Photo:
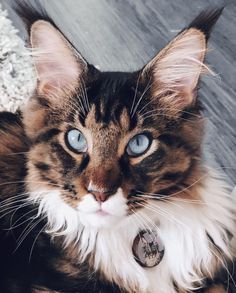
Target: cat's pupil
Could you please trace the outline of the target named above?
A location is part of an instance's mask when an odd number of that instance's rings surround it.
[[[139,136],[136,140],[138,146],[140,146],[141,142],[140,144],[140,138]]]

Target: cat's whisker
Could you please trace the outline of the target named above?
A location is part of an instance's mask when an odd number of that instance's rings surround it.
[[[179,208],[183,209],[183,206],[181,206],[175,203],[170,200],[166,199],[166,200],[163,198],[158,198],[158,199],[154,196],[152,196],[144,194],[139,194],[136,196],[133,197],[138,199],[142,198],[149,199],[152,199],[160,201],[165,201]]]
[[[141,73],[139,73],[139,74],[136,85],[135,90],[134,96],[130,112],[131,118],[133,114],[133,110],[137,95],[139,82],[141,77]]]
[[[171,214],[163,209],[162,209],[159,207],[149,204],[144,205],[144,204],[139,203],[137,204],[162,216],[163,216],[169,220],[170,220],[174,223],[184,227],[184,228],[189,229],[189,227],[183,223],[181,222],[175,217]]]
[[[0,186],[8,185],[13,184],[18,184],[22,183],[22,184],[26,182],[24,180],[20,180],[18,181],[13,181],[1,183]]]
[[[67,104],[71,109],[77,112],[78,112],[78,111],[77,107],[82,112],[85,117],[86,112],[83,106],[83,104],[80,98],[80,95],[78,99],[78,100],[80,103],[81,108],[80,109],[79,106],[80,105],[73,105],[71,101],[69,100]],[[64,91],[64,90],[61,86],[60,91],[59,93],[59,86],[53,86],[52,84],[51,88],[54,89],[54,94],[51,94],[51,98],[56,99],[57,99],[58,96],[63,95]],[[78,113],[79,115],[81,114],[79,113]]]
[[[155,194],[152,195],[148,194],[143,194],[139,192],[139,193],[138,197],[143,197],[149,199],[151,199],[159,201],[167,202],[177,206],[181,208],[183,208],[183,206],[181,206],[175,203],[172,202],[174,201],[181,202],[189,204],[193,203],[194,204],[206,205],[210,205],[210,203],[203,202],[202,200],[186,199],[184,199],[172,196],[166,196],[165,198],[164,194],[162,197],[155,196]]]
[[[146,114],[141,112],[152,103],[153,103],[153,99],[149,99],[151,100],[148,102],[139,110],[137,112],[140,116],[141,118],[143,114]]]
[[[230,272],[228,268],[226,259],[225,258],[222,253],[216,245],[214,245],[214,247],[217,251],[219,254],[218,256],[217,254],[214,250],[214,249],[211,248],[212,243],[208,240],[209,244],[209,249],[212,253],[217,259],[221,264],[224,269],[226,270],[228,278],[228,287],[229,285],[229,278],[232,282],[234,287],[236,288],[236,284],[234,278]],[[233,264],[234,267],[234,263],[233,260],[231,260]]]
[[[178,116],[169,114],[155,113],[156,114],[144,115],[143,114],[142,119],[145,121],[147,119],[155,117],[166,117],[180,119],[184,121],[190,122],[194,122],[192,120],[188,119]],[[206,118],[202,118],[202,120],[204,119],[208,119]]]
[[[153,229],[151,228],[152,226],[154,230],[158,230],[159,229],[155,224],[154,222],[149,219],[149,218],[144,216],[143,214],[139,213],[139,214],[134,211],[133,210],[134,215],[139,222],[140,223],[140,227],[143,227],[144,224],[144,226],[147,230],[151,231]],[[154,241],[154,237],[151,233],[152,237],[151,235],[153,241]]]
[[[4,214],[0,216],[0,219],[4,218],[5,216],[13,212],[13,210],[14,212],[16,208],[19,208],[19,204],[15,205],[17,206],[10,207],[6,209],[3,211],[1,211],[5,213]],[[25,207],[29,205],[31,205],[31,204],[29,201],[28,203],[22,204],[21,208]]]
[[[144,214],[140,212],[141,213],[136,213],[141,217],[142,217],[153,226],[154,230],[160,231],[160,229],[155,223],[155,222],[146,215],[144,215]]]
[[[166,198],[174,196],[179,194],[185,191],[190,189],[192,187],[198,183],[202,180],[206,178],[211,172],[212,171],[208,171],[203,175],[198,178],[198,179],[188,186],[176,192],[169,195],[168,196],[156,193],[148,193],[148,192],[145,194],[154,195],[161,196],[163,199],[163,195]],[[219,168],[215,168],[215,170],[220,170],[221,168],[220,166]],[[143,192],[138,190],[137,190],[137,192]]]
[[[189,115],[196,118],[201,118],[199,117],[203,118],[198,114],[197,114],[184,110],[178,109],[180,108],[172,107],[163,107],[162,106],[161,111],[165,110],[170,111],[176,110],[180,113],[188,114]],[[142,107],[138,112],[140,115],[144,115],[148,113],[149,112],[155,111],[159,110],[160,112],[160,109],[155,109],[142,113],[145,108],[150,104],[153,103],[153,99],[152,99]]]
[[[211,203],[207,202],[205,202],[199,199],[200,200],[188,199],[184,199],[172,196],[162,197],[157,197],[154,195],[140,194],[141,197],[144,197],[148,199],[152,199],[155,200],[169,203],[177,206],[181,208],[185,208],[182,206],[178,205],[172,201],[183,203],[189,204],[193,204],[202,205],[211,206]]]
[[[164,108],[164,107],[160,109],[154,109],[147,111],[143,113],[141,113],[141,109],[138,113],[140,113],[140,116],[143,117],[148,114],[154,113],[158,113],[158,112],[162,111],[162,112],[166,110],[169,111],[167,110],[179,110],[179,111],[181,113],[187,114],[194,117],[195,118],[201,118],[201,119],[205,118],[201,116],[187,111],[181,110],[180,110],[179,109],[174,107],[170,108]],[[165,113],[161,113],[161,114],[166,115],[170,115],[170,114],[163,112]],[[181,118],[181,117],[177,115],[174,117],[178,118],[177,117]]]
[[[0,202],[0,209],[2,205],[6,203],[11,202],[14,198],[14,200],[17,199],[21,198],[25,198],[25,194],[26,195],[30,193],[29,192],[18,194],[17,195],[9,197],[1,201]]]
[[[29,258],[29,264],[31,259],[33,252],[33,250],[37,240],[40,235],[45,229],[47,226],[47,225],[46,223],[36,236],[34,240],[30,251]]]
[[[79,111],[80,112],[82,113],[81,117],[85,117],[86,116],[86,112],[83,101],[83,97],[82,95],[78,93],[77,96],[77,102],[76,104],[72,104],[72,101],[70,101],[70,104],[69,104],[72,109],[76,112],[76,115]]]
[[[28,151],[26,152],[19,152],[6,154],[6,156],[19,155],[25,155],[31,153]]]
[[[90,110],[90,106],[87,93],[86,86],[83,78],[81,76],[81,85],[84,97],[85,103],[87,110],[88,113]]]
[[[20,220],[24,218],[33,212],[33,213],[38,210],[38,207],[37,207],[33,209],[32,209],[26,213],[24,214],[15,221],[13,227],[15,227],[15,226],[19,221],[20,223]],[[10,223],[12,224],[12,222]],[[10,226],[12,227],[12,225]],[[12,220],[13,222],[13,219]]]
[[[6,211],[15,207],[19,206],[19,204],[23,202],[24,203],[26,203],[26,200],[19,200],[21,201],[16,201],[11,203],[11,204],[4,207],[2,207],[2,210],[1,208],[0,213],[2,213]]]
[[[146,228],[151,231],[152,229],[151,230],[150,226],[153,227],[154,230],[156,231],[160,231],[159,227],[148,217],[146,216],[142,213],[138,213],[133,210],[132,210],[137,219],[139,219],[137,218],[141,219],[140,224],[141,222],[141,226],[140,227],[144,226],[142,224],[142,220],[144,224],[148,226]],[[154,237],[153,235],[152,237]],[[153,239],[154,241],[154,238]]]
[[[37,207],[33,209],[32,209],[17,219],[14,223],[13,225],[13,222],[14,216],[18,209],[16,209],[12,215],[10,221],[10,226],[9,230],[11,230],[18,227],[22,225],[26,222],[30,220],[29,219],[31,218],[32,220],[32,217],[29,218],[19,224],[16,223],[21,222],[19,221],[32,213],[35,213],[38,209],[38,207]],[[36,216],[38,216],[37,214]]]
[[[12,231],[12,230],[17,228],[23,225],[29,221],[34,219],[34,217],[30,217],[20,223],[16,225],[16,221],[13,225],[13,227],[11,224],[9,228],[5,228],[4,230],[8,231]]]
[[[140,223],[140,227],[143,227],[144,225],[144,228],[150,231],[153,230],[150,227],[150,223],[151,225],[155,230],[155,224],[150,221],[147,221],[147,219],[144,219],[146,218],[142,216],[144,215],[141,215],[137,213],[136,214],[133,210],[134,215],[139,223]],[[149,222],[149,224],[147,223]],[[154,241],[154,238],[153,239]]]
[[[17,245],[13,253],[15,253],[21,245],[23,242],[34,228],[40,223],[44,220],[45,220],[46,217],[42,217],[44,218],[40,218],[37,222],[36,220],[36,223],[32,224],[36,218],[35,218],[31,221],[30,222],[23,231],[20,235],[16,241],[17,243]]]
[[[160,210],[155,210],[147,205],[148,204],[137,203],[138,205],[148,209],[157,213],[161,215],[163,215],[163,212]]]
[[[20,204],[21,203],[26,201],[26,199],[20,199],[13,201],[10,203],[8,203],[2,206],[0,206],[0,213],[1,213],[7,210],[13,208],[11,207],[16,206]]]
[[[140,217],[141,216],[136,213],[138,212],[135,212],[135,210],[131,208],[131,210],[133,213],[133,214],[138,222],[139,222],[140,226],[140,227],[144,227],[143,226],[147,228],[148,229],[150,229],[150,227],[146,221],[144,221],[144,219]]]
[[[136,104],[134,108],[133,113],[131,116],[131,118],[133,117],[137,110],[140,103],[144,96],[151,87],[152,86],[152,82],[150,85],[151,80],[150,79],[146,86],[142,94]]]
[[[31,183],[46,184],[45,183],[50,185],[63,188],[63,185],[58,184],[49,182],[38,181],[28,180],[21,180],[17,181],[13,181],[1,183],[0,186],[8,185],[12,184]]]
[[[78,100],[79,104],[75,105],[79,108],[82,109],[83,115],[85,118],[87,111],[87,107],[83,91],[81,87],[80,86],[80,91],[77,96],[78,98]]]
[[[71,100],[68,104],[69,108],[72,113],[73,111],[75,116],[75,114],[81,117],[82,118],[84,118],[85,115],[84,110],[80,105],[81,105],[80,97],[77,95],[79,104],[75,103],[77,104],[72,104]]]
[[[190,204],[205,205],[210,206],[211,204],[207,202],[204,202],[200,200],[196,200],[186,199],[176,198],[174,197],[170,199],[166,198],[168,199],[163,199],[160,201],[168,202],[168,203],[172,201],[175,201],[183,203]]]

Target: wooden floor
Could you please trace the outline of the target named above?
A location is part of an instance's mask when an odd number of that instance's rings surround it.
[[[46,9],[60,29],[89,62],[95,65],[102,70],[127,71],[140,68],[164,46],[180,30],[186,25],[204,8],[210,6],[221,5],[224,1],[216,0],[107,0],[53,0],[41,1]],[[236,0],[229,1],[212,34],[209,44],[211,49],[206,60],[218,75],[214,77],[204,77],[202,84],[199,97],[206,109],[204,114],[207,119],[205,146],[204,155],[209,164],[223,169],[227,175],[228,181],[232,184],[236,185]],[[10,17],[14,20],[14,24],[20,29],[22,37],[25,37],[25,33],[19,20],[9,9]],[[0,0],[4,7],[10,7],[10,0]],[[36,1],[28,0],[31,4]]]

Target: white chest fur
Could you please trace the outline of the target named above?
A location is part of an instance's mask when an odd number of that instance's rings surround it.
[[[154,200],[150,201],[150,205],[133,215],[125,218],[116,226],[102,229],[82,227],[79,216],[60,199],[58,192],[51,193],[46,196],[42,197],[39,192],[31,194],[31,199],[40,203],[39,213],[46,213],[51,231],[54,235],[60,231],[60,235],[64,235],[66,245],[79,239],[78,246],[78,254],[82,261],[92,252],[94,256],[94,268],[102,271],[109,280],[117,283],[131,292],[150,293],[175,293],[173,281],[184,290],[191,290],[196,283],[200,284],[204,277],[213,275],[217,263],[223,267],[226,257],[232,257],[226,228],[235,236],[235,214],[236,208],[231,197],[225,191],[218,180],[208,178],[199,188],[200,200],[185,200],[176,198],[160,201]],[[160,264],[153,268],[143,268],[135,261],[132,251],[133,241],[139,231],[148,227],[155,228],[165,245],[165,254]],[[224,255],[218,255],[210,240],[211,239],[219,249],[224,251]]]

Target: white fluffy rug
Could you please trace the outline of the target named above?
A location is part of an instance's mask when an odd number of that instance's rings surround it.
[[[0,5],[0,111],[5,110],[14,111],[27,101],[33,90],[35,86],[35,77],[31,59],[30,54],[30,50],[25,47],[23,42],[17,34],[18,32],[13,26],[11,22],[7,17],[7,12],[3,10]]]

